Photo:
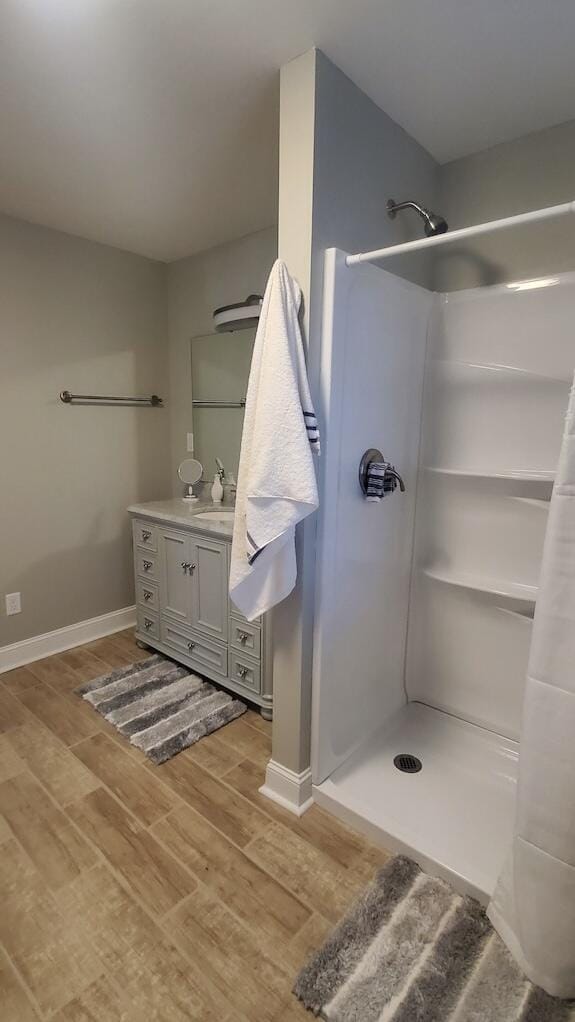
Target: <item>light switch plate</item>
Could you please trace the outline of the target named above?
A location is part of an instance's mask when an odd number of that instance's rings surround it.
[[[21,595],[18,591],[17,593],[6,594],[5,601],[7,617],[21,612]]]
[[[194,434],[191,432],[187,434],[187,453],[193,453],[194,449]]]

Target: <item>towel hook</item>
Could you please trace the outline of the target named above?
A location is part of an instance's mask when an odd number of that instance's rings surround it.
[[[361,459],[359,467],[359,483],[364,496],[367,495],[368,477],[368,473],[369,467],[372,462],[380,462],[385,466],[384,481],[384,493],[394,492],[398,484],[401,492],[405,492],[405,485],[401,476],[394,466],[386,460],[380,450],[374,448],[370,448],[365,451]]]

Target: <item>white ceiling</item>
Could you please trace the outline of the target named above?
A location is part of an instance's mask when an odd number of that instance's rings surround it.
[[[339,0],[108,0],[2,0],[0,7],[0,210],[23,218],[168,261],[272,224],[276,216],[278,67],[316,44],[441,162],[575,117],[575,0]]]

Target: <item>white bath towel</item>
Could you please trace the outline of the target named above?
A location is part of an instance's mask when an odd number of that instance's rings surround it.
[[[513,845],[488,910],[488,916],[529,978],[553,996],[575,998],[575,386],[574,382],[548,519],[528,670],[520,745],[519,780]]]
[[[296,582],[295,526],[318,507],[318,495],[312,451],[319,453],[319,431],[310,395],[298,318],[302,292],[282,261],[277,260],[272,269],[265,292],[255,341],[247,392],[237,491],[230,573],[230,597],[249,621],[265,612],[289,595]]]

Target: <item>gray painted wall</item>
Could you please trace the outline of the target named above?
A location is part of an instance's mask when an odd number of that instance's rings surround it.
[[[277,256],[277,228],[271,227],[266,229],[168,265],[168,343],[170,390],[170,429],[169,488],[174,495],[180,494],[182,487],[177,477],[178,464],[186,457],[190,457],[186,449],[186,434],[192,431],[191,382],[191,356],[190,341],[192,337],[213,332],[212,312],[216,307],[242,300],[254,292],[263,293],[270,269]]]
[[[178,490],[175,471],[185,453],[186,433],[191,427],[190,337],[212,331],[212,308],[262,289],[277,252],[275,227],[167,266],[105,246],[1,215],[0,220],[0,416],[2,495],[0,501],[0,647],[133,604],[133,572],[127,505],[135,501],[159,499]],[[57,398],[61,389],[92,393],[132,394],[160,393],[166,400],[166,409],[64,406]],[[5,616],[4,593],[22,592],[22,614]]]
[[[413,211],[405,211],[392,220],[387,216],[386,203],[389,197],[396,200],[415,199],[432,208],[437,204],[438,166],[434,159],[321,52],[317,51],[316,75],[313,228],[314,278],[324,249],[335,246],[350,252],[371,250],[421,237],[421,221]],[[424,285],[431,282],[431,267],[429,259],[418,254],[386,263],[386,269]]]
[[[452,162],[440,168],[440,186],[439,209],[447,218],[452,229],[513,215],[529,210],[572,200],[575,196],[575,120],[535,133]],[[575,235],[573,217],[558,221],[501,232],[461,246],[453,245],[436,253],[435,288],[441,291],[534,277],[575,269]]]
[[[162,409],[64,406],[57,397],[62,388],[84,393],[141,394],[156,392],[167,398],[165,266],[140,257],[3,216],[0,220],[0,431],[1,457],[0,532],[0,646],[133,604],[132,564],[127,505],[133,501],[159,498],[167,492],[168,410]],[[22,592],[22,614],[5,617],[4,593]]]
[[[309,336],[309,301],[311,282],[315,113],[317,51],[311,50],[282,67],[280,77],[280,128],[278,253],[299,283],[303,294],[302,320],[304,339]],[[274,761],[298,774],[308,769],[310,740],[312,635],[315,520],[312,515],[296,531],[298,578],[294,592],[273,610],[274,717],[272,741]]]

